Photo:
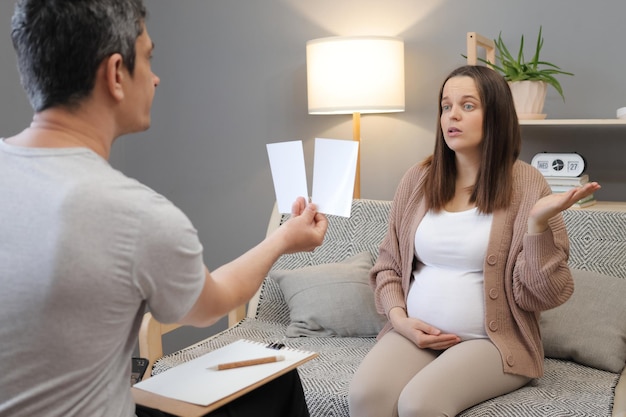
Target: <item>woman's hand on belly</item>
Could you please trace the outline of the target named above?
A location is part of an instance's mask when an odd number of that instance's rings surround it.
[[[425,349],[444,350],[462,341],[456,334],[443,333],[438,329],[418,319],[407,317],[406,311],[401,308],[393,308],[389,313],[389,317],[395,331],[399,333],[414,343],[420,348]]]

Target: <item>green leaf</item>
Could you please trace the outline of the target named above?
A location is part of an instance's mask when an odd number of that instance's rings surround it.
[[[564,99],[562,88],[559,82],[553,75],[566,75],[573,76],[573,73],[561,70],[557,65],[539,59],[544,42],[542,34],[542,26],[540,26],[534,52],[531,60],[526,61],[524,54],[524,34],[520,39],[519,49],[515,58],[511,53],[505,44],[502,38],[502,32],[499,33],[498,38],[494,40],[497,55],[495,60],[500,62],[500,65],[478,57],[479,61],[488,65],[498,72],[502,74],[507,81],[521,81],[525,80],[534,81],[544,81],[553,87],[559,94]]]

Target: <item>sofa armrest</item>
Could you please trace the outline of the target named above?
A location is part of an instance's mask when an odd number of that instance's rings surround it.
[[[144,358],[148,359],[149,363],[147,369],[144,379],[150,378],[152,368],[156,360],[163,356],[163,351],[162,336],[182,326],[178,324],[163,324],[159,322],[149,312],[144,314],[140,328],[138,341],[139,343],[139,355]]]
[[[155,362],[164,355],[163,350],[163,335],[184,326],[176,323],[172,324],[164,324],[157,321],[149,312],[144,314],[140,328],[138,340],[140,357],[146,358],[149,362],[146,374],[143,379],[150,378],[152,368]],[[241,306],[228,312],[228,327],[232,327],[245,317],[245,305]]]
[[[626,417],[626,366],[622,372],[618,383],[615,388],[614,405],[613,403],[612,417]]]

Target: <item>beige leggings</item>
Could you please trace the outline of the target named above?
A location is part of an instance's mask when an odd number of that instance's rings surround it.
[[[505,374],[502,369],[502,362],[498,349],[487,339],[479,339],[462,342],[440,353],[431,350],[421,349],[398,333],[391,331],[381,338],[363,360],[351,383],[349,397],[350,417],[433,417],[438,416],[453,417],[465,409],[488,399],[516,390],[529,382],[530,378],[517,375]]]

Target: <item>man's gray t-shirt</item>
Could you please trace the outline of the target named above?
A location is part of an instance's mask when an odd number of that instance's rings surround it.
[[[139,325],[146,306],[161,322],[173,322],[181,319],[195,303],[204,284],[204,266],[201,246],[196,231],[187,217],[164,197],[111,167],[106,160],[86,148],[28,148],[12,146],[0,140],[0,339],[0,416],[84,416],[123,417],[134,416],[134,406],[130,393],[130,358],[136,343]]]

